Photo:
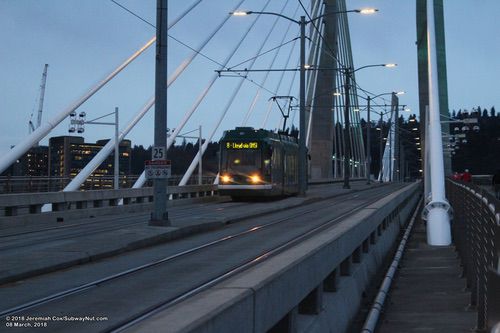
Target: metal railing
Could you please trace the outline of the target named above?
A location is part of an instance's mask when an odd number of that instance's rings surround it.
[[[500,327],[500,265],[499,261],[500,255],[500,202],[490,193],[474,184],[447,180],[446,184],[448,197],[454,210],[454,217],[452,227],[453,238],[462,262],[463,272],[471,292],[470,306],[477,309],[477,331],[491,331],[495,326]]]

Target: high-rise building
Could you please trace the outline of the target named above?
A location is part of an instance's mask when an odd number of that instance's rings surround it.
[[[83,137],[73,136],[50,137],[48,158],[49,164],[49,175],[53,177],[60,177],[68,180],[74,178],[97,154],[109,140],[100,140],[95,143],[85,143]],[[82,186],[85,188],[113,188],[114,162],[114,150],[107,158],[92,174]],[[120,142],[119,151],[119,170],[120,176],[129,175],[131,171],[131,140],[124,140]]]

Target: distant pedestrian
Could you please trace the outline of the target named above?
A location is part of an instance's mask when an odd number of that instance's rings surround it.
[[[462,175],[462,181],[467,182],[471,182],[472,178],[472,176],[468,169],[465,169],[463,174]]]
[[[500,199],[500,169],[498,169],[493,176],[492,181],[493,190],[497,199]]]

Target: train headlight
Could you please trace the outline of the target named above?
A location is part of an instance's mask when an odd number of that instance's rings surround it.
[[[262,181],[261,177],[257,174],[253,175],[250,176],[250,181],[255,184],[258,183],[260,183]]]
[[[221,178],[222,182],[225,183],[229,183],[231,181],[231,177],[228,175],[222,175]]]

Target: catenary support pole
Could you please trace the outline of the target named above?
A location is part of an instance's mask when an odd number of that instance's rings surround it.
[[[344,143],[345,147],[344,156],[344,180],[343,189],[350,189],[349,179],[350,173],[350,155],[351,157],[350,150],[351,149],[350,142],[350,124],[349,117],[350,99],[349,94],[351,69],[347,67],[345,74],[345,89],[344,102],[345,106],[344,111]]]
[[[198,181],[199,185],[202,185],[202,158],[199,159],[198,174]],[[199,125],[199,139],[198,146],[199,144],[199,149],[201,149],[202,143],[202,127],[203,126]]]
[[[167,122],[167,52],[168,30],[168,0],[157,0],[157,17],[156,32],[157,36],[156,51],[155,80],[155,114],[154,137],[154,143],[155,147],[163,147],[163,151],[166,153],[165,144],[166,146]],[[150,225],[169,225],[167,206],[167,179],[162,178],[158,178],[153,180],[153,211],[151,215]],[[160,159],[166,160],[165,154]]]
[[[301,16],[300,19],[300,80],[299,78],[300,91],[299,123],[299,194],[301,196],[305,196],[307,183],[306,166],[306,137],[305,114],[305,28],[306,24],[305,20],[305,16]]]
[[[371,109],[370,111],[371,103],[371,98],[369,95],[367,98],[367,122],[366,135],[367,139],[366,140],[367,144],[366,151],[366,160],[367,166],[366,168],[367,184],[370,184],[371,182],[371,137],[370,139],[371,131],[371,121],[370,117]]]
[[[119,145],[120,141],[118,137],[119,137],[119,122],[118,107],[115,107],[115,142],[114,163],[114,189],[119,189]]]
[[[401,170],[399,166],[400,165],[399,160],[401,159],[399,145],[400,138],[399,127],[399,99],[395,92],[394,93],[393,91],[392,96],[394,96],[396,108],[396,114],[394,118],[394,175],[395,173],[394,180],[400,183],[401,179]]]
[[[425,143],[429,146],[430,180],[431,180],[431,201],[424,209],[423,215],[427,222],[427,241],[429,245],[444,246],[451,244],[451,237],[449,213],[450,206],[445,197],[444,160],[443,155],[440,116],[438,79],[436,45],[434,6],[434,0],[427,0],[427,29],[428,51],[429,104],[429,125],[427,129],[429,132],[429,141]]]
[[[380,163],[379,169],[380,167],[379,174],[379,180],[381,183],[385,180],[383,180],[384,175],[383,174],[384,170],[383,165],[383,153],[384,149],[383,144],[383,114],[381,111],[380,116],[380,125],[379,148],[379,165]]]

